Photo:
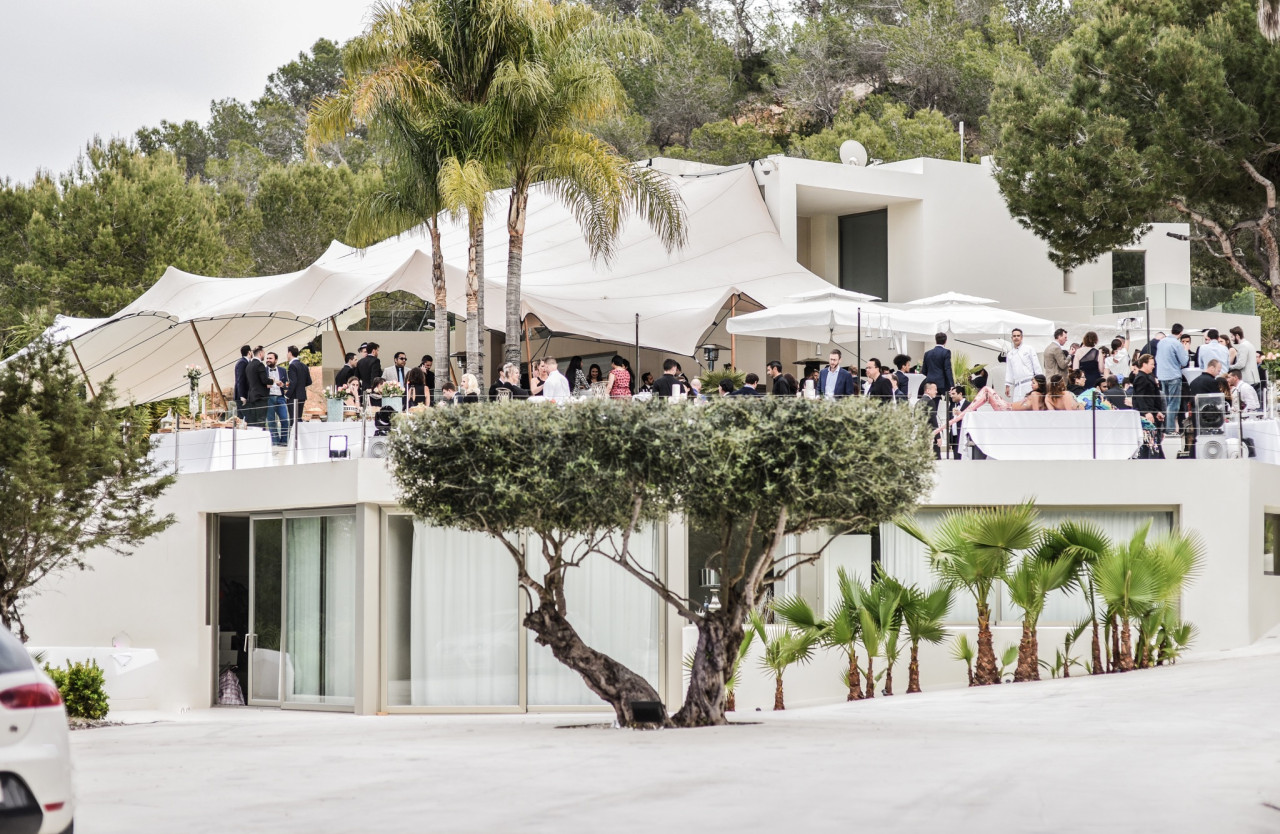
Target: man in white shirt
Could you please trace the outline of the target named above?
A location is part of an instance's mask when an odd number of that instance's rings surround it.
[[[1238,400],[1239,408],[1244,414],[1255,413],[1261,411],[1260,401],[1257,393],[1251,385],[1242,383],[1243,376],[1240,370],[1234,369],[1229,371],[1227,379],[1231,389],[1233,402]],[[1231,410],[1235,410],[1234,402]]]
[[[542,390],[542,397],[557,402],[568,402],[571,398],[571,386],[566,377],[558,371],[558,363],[554,357],[547,358],[544,365],[547,375]]]
[[[1011,332],[1012,349],[1006,354],[1006,378],[1005,391],[1006,397],[1012,401],[1020,401],[1030,393],[1033,378],[1043,372],[1037,352],[1029,346],[1023,345],[1023,331],[1015,327]]]

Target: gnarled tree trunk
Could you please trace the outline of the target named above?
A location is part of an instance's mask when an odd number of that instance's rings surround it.
[[[1024,617],[1022,634],[1019,646],[1018,659],[1014,677],[1014,682],[1040,681],[1038,657],[1038,641],[1036,627],[1036,618]]]
[[[913,642],[910,649],[909,676],[908,681],[907,694],[918,693],[922,691],[920,686],[919,677],[918,650],[918,644]]]
[[[978,646],[973,686],[1000,684],[1000,671],[995,659],[992,633],[990,627],[990,607],[986,604],[979,604],[978,609],[978,635],[977,640]]]
[[[747,607],[736,594],[726,593],[722,608],[718,611],[706,613],[697,624],[698,638],[684,703],[672,718],[672,723],[679,727],[696,727],[726,724],[726,681],[732,672],[737,649],[743,638]]]
[[[579,674],[590,689],[614,708],[618,723],[623,726],[653,726],[635,721],[631,706],[636,702],[661,702],[660,696],[644,678],[610,657],[586,645],[573,627],[559,611],[554,601],[547,598],[525,616],[524,625],[534,633],[536,642],[550,648],[556,659]],[[661,726],[670,726],[664,707]]]

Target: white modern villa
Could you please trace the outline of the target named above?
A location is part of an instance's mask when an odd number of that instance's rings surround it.
[[[157,505],[178,522],[129,557],[95,556],[92,570],[52,579],[25,606],[26,630],[51,659],[95,657],[106,670],[113,708],[175,710],[215,706],[228,671],[251,706],[381,713],[576,710],[600,705],[584,685],[523,630],[514,569],[505,550],[481,535],[423,526],[400,507],[387,467],[361,423],[305,423],[286,453],[275,453],[250,431],[210,429],[163,435],[156,454],[177,466],[179,479]],[[1177,321],[1190,329],[1242,327],[1256,345],[1260,321],[1247,310],[1192,288],[1186,225],[1156,225],[1133,247],[1065,275],[1048,261],[1044,244],[1010,218],[987,165],[919,159],[864,168],[771,156],[733,169],[653,160],[682,190],[689,216],[689,246],[669,254],[639,223],[628,226],[614,262],[593,264],[570,215],[543,194],[531,201],[525,259],[526,355],[582,356],[588,365],[622,352],[641,370],[660,372],[662,358],[675,356],[691,374],[708,361],[708,344],[742,370],[760,372],[771,358],[789,364],[827,355],[831,341],[732,335],[728,319],[833,287],[878,297],[886,306],[885,321],[925,322],[907,302],[952,291],[994,300],[1000,309],[1048,324],[1027,337],[1042,351],[1055,325],[1110,338],[1129,330],[1135,345]],[[1062,452],[941,462],[918,516],[927,527],[950,507],[1037,502],[1045,521],[1087,517],[1121,538],[1150,520],[1153,531],[1198,530],[1206,545],[1206,565],[1182,598],[1182,615],[1200,628],[1196,651],[1246,646],[1280,622],[1280,440],[1274,421],[1257,421],[1258,458],[1138,461],[1110,451],[1111,428],[1090,426]],[[139,300],[110,319],[59,322],[91,385],[114,375],[121,389],[143,402],[184,392],[184,365],[208,366],[226,390],[242,343],[280,350],[323,333],[324,382],[359,341],[377,340],[385,360],[401,349],[415,359],[434,347],[431,332],[349,330],[371,294],[401,289],[431,300],[429,242],[411,233],[359,253],[336,242],[316,264],[298,273],[243,280],[194,276],[170,270]],[[691,630],[634,579],[604,563],[588,564],[570,579],[570,619],[589,642],[647,676],[673,711],[682,700],[682,662]],[[820,561],[789,576],[787,589],[825,608],[841,567],[866,576],[874,561],[902,580],[932,584],[926,559],[915,541],[889,527],[840,538]],[[655,570],[697,602],[714,591],[700,584],[707,547],[699,532],[676,517],[641,536]],[[499,199],[486,236],[487,370],[500,363],[506,247],[504,207]],[[844,700],[837,657],[824,657],[787,675],[788,704],[794,706]],[[868,326],[860,352],[888,362],[900,348],[918,360],[933,326],[898,331],[879,323]],[[1087,611],[1079,597],[1056,597],[1041,619],[1041,651],[1051,658],[1064,630]],[[455,225],[445,233],[450,312],[464,316],[465,230]],[[962,685],[966,670],[939,645],[921,653],[924,687]],[[951,347],[998,371],[996,333],[954,334]],[[744,671],[738,709],[769,708],[773,684],[752,666]],[[996,648],[1018,641],[1020,613],[1004,598],[996,604]],[[973,605],[960,600],[950,615],[954,632],[975,631]],[[338,436],[350,457],[329,458]],[[838,339],[849,363],[856,347]]]

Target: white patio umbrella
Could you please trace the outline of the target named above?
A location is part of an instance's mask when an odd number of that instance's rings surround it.
[[[1006,338],[1014,328],[1021,329],[1026,337],[1051,336],[1055,328],[1055,321],[993,306],[995,301],[954,293],[946,293],[941,295],[910,302],[894,312],[895,329],[924,334],[943,332],[979,339]]]
[[[878,338],[890,336],[893,329],[892,310],[873,302],[874,297],[833,287],[803,293],[792,297],[798,300],[728,319],[725,328],[733,334],[829,343],[857,340],[857,361],[861,365],[861,341],[864,334]]]

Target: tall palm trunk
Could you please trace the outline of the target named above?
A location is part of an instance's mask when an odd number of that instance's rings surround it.
[[[978,644],[976,666],[973,683],[978,686],[1000,684],[1000,670],[996,662],[993,645],[993,637],[990,627],[990,606],[985,600],[980,600],[978,604]]]
[[[918,693],[922,691],[920,686],[919,677],[918,650],[918,642],[913,641],[911,645],[907,694]]]
[[[887,659],[886,660],[885,687],[884,692],[884,696],[893,696],[893,662]]]
[[[509,242],[506,284],[505,361],[519,365],[521,358],[521,340],[522,318],[521,314],[523,246],[527,213],[528,185],[517,178],[512,188],[508,219]]]
[[[781,711],[785,710],[783,683],[783,677],[781,673],[775,673],[775,697],[773,709],[776,711]]]
[[[432,280],[435,302],[435,385],[431,392],[432,404],[439,402],[441,398],[441,388],[448,379],[451,366],[449,355],[449,331],[447,307],[447,288],[445,279],[443,255],[441,245],[441,237],[436,216],[426,221],[432,247]]]
[[[1111,648],[1111,655],[1108,661],[1109,670],[1113,672],[1120,670],[1121,659],[1121,650],[1119,630],[1119,624],[1115,614],[1110,614],[1108,622],[1108,630],[1110,634]]]
[[[864,697],[861,689],[860,674],[857,662],[856,650],[851,646],[848,654],[849,660],[849,666],[847,676],[848,688],[847,701],[851,701],[860,700]]]
[[[483,212],[468,212],[468,228],[469,232],[467,286],[466,300],[467,306],[467,316],[465,372],[476,376],[484,391],[481,376],[482,355],[481,350],[482,336],[484,332],[483,315]]]
[[[874,656],[868,656],[867,677],[865,695],[866,699],[871,699],[875,697],[875,690],[874,686],[875,682],[874,673]]]
[[[1099,675],[1105,672],[1101,650],[1101,645],[1099,633],[1099,627],[1096,608],[1096,599],[1092,579],[1090,573],[1088,581],[1088,598],[1090,606],[1092,622],[1092,665],[1091,674]]]
[[[1024,616],[1023,625],[1023,630],[1019,646],[1018,660],[1013,682],[1040,681],[1039,672],[1037,626],[1038,617],[1029,614]]]

